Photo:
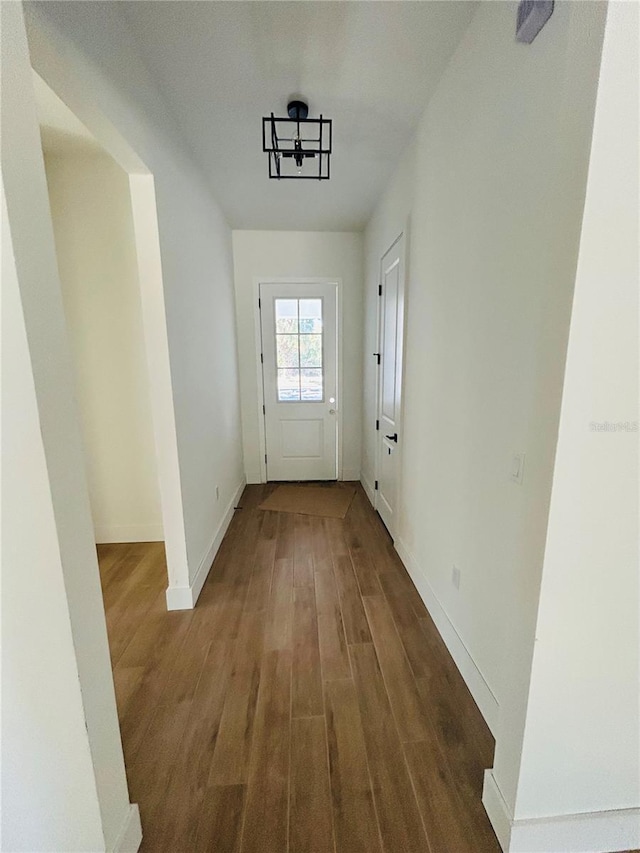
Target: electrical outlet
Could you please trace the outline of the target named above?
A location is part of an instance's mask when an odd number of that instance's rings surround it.
[[[461,579],[460,570],[455,564],[452,569],[452,583],[458,591],[460,587],[460,577]]]
[[[216,500],[219,500],[219,488],[217,485],[215,489]]]

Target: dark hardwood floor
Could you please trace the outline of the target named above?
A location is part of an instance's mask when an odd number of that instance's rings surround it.
[[[162,543],[99,546],[99,557],[118,706],[131,800],[140,804],[146,851],[241,853],[419,853],[481,853],[500,850],[480,801],[483,770],[492,765],[493,739],[377,516],[359,485],[345,520],[260,511],[257,506],[272,486],[248,486],[194,611],[165,611],[166,570]]]

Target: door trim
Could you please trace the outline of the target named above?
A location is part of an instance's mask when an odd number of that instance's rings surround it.
[[[93,135],[102,148],[128,176],[136,255],[137,287],[141,302],[145,370],[148,377],[154,442],[154,452],[160,496],[163,534],[167,558],[167,594],[175,587],[189,585],[189,571],[176,425],[175,407],[171,374],[157,208],[155,176],[127,139],[112,125],[97,105],[88,82],[74,73],[74,61],[61,57],[56,44],[39,35],[37,48],[30,46],[30,63],[33,70],[56,95],[61,98]],[[48,221],[51,225],[51,214],[47,203]]]
[[[382,283],[382,264],[386,255],[404,238],[404,242],[401,253],[404,273],[400,285],[402,289],[403,300],[402,335],[400,374],[401,402],[397,426],[399,440],[394,452],[398,454],[394,520],[394,529],[388,531],[394,542],[398,539],[400,514],[399,499],[402,489],[403,432],[405,400],[405,368],[407,329],[407,307],[408,251],[409,219],[403,229],[381,254],[378,267],[377,289]],[[380,479],[382,443],[376,429],[375,442],[374,495],[373,508],[378,511],[379,493],[375,485]],[[381,353],[382,333],[382,297],[378,293],[376,324],[377,328],[376,343],[376,352]],[[381,387],[382,375],[381,365],[377,365],[375,413],[378,422],[381,418],[381,409],[382,391]]]
[[[334,276],[316,277],[274,277],[260,276],[253,278],[254,341],[255,349],[255,360],[257,384],[257,402],[256,415],[259,427],[259,445],[260,483],[267,483],[267,470],[265,461],[266,447],[266,434],[264,408],[265,400],[261,355],[262,351],[262,334],[259,304],[260,284],[298,284],[302,285],[325,284],[336,284],[337,292],[337,397],[338,402],[337,417],[337,478],[342,481],[343,469],[343,409],[342,404],[343,382],[343,343],[342,339],[343,329],[343,295],[342,278]]]

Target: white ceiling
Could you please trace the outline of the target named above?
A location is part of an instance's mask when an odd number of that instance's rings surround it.
[[[128,1],[119,3],[149,69],[205,172],[232,228],[245,229],[348,230],[362,228],[408,142],[429,97],[476,8],[473,2],[421,0],[417,2],[317,2],[275,2],[268,0],[257,2],[156,2]],[[333,120],[334,151],[329,182],[268,180],[266,155],[261,151],[261,118],[272,112],[285,116],[288,97],[295,92],[308,100],[311,116],[323,115]]]

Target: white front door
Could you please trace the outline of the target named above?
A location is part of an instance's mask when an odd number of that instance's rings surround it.
[[[379,329],[379,367],[377,435],[378,439],[376,508],[393,538],[395,534],[398,496],[399,470],[400,425],[402,394],[402,371],[404,316],[404,238],[402,234],[382,258],[381,269]]]
[[[260,284],[260,304],[267,480],[335,480],[337,474],[337,283],[322,282],[318,283]]]

